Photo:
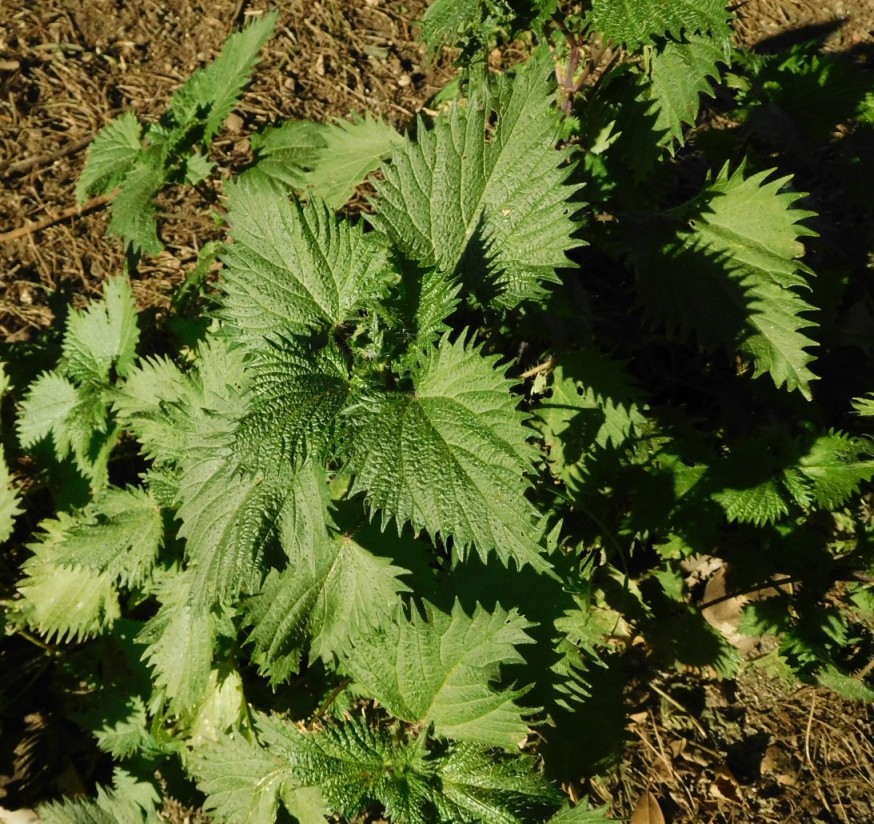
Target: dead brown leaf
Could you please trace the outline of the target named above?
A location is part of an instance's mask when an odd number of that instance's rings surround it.
[[[654,795],[648,791],[644,791],[638,800],[630,820],[629,824],[666,824],[665,819],[658,802]]]

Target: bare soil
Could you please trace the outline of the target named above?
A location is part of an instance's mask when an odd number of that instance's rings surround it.
[[[107,214],[101,209],[10,240],[1,235],[74,207],[74,185],[83,165],[87,141],[114,117],[129,109],[144,119],[158,118],[170,97],[195,68],[215,56],[227,35],[266,3],[242,3],[237,0],[142,0],[133,4],[120,0],[0,0],[0,340],[21,341],[50,325],[69,295],[82,299],[96,294],[103,278],[124,268],[123,250],[117,239],[106,238]],[[248,93],[212,150],[223,168],[234,169],[249,156],[248,134],[277,120],[342,118],[369,110],[402,129],[450,76],[445,65],[427,66],[412,27],[425,8],[423,0],[359,2],[294,0],[282,4],[281,20]],[[162,197],[164,254],[141,263],[134,279],[135,294],[142,307],[166,308],[174,290],[195,261],[198,249],[216,233],[209,203],[186,191]]]
[[[57,324],[67,299],[82,302],[98,293],[103,278],[125,267],[121,243],[106,236],[107,213],[98,209],[7,240],[2,235],[57,216],[74,205],[74,190],[88,140],[121,111],[131,110],[144,119],[155,118],[191,71],[216,54],[225,37],[249,15],[269,5],[265,0],[0,0],[0,339],[5,345],[26,341]],[[701,672],[683,672],[666,680],[629,686],[633,714],[625,731],[628,742],[618,763],[599,777],[574,782],[574,788],[610,805],[614,815],[628,818],[645,791],[653,794],[669,822],[844,822],[874,822],[874,710],[813,687],[792,690],[754,669],[736,682],[721,682]],[[447,61],[428,66],[413,30],[427,0],[286,0],[280,22],[250,89],[212,151],[224,169],[238,169],[250,156],[248,134],[281,118],[327,120],[370,110],[402,129],[452,75]],[[763,51],[818,37],[829,50],[851,51],[874,44],[873,0],[748,0],[739,4],[740,36]],[[177,287],[194,265],[199,248],[215,234],[211,203],[195,193],[171,192],[162,197],[164,254],[139,262],[133,285],[140,308],[165,313]],[[2,777],[21,765],[0,763],[0,804],[4,803]],[[172,820],[184,821],[186,811],[173,807]]]

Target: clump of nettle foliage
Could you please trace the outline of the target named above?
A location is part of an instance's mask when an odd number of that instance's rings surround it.
[[[466,67],[452,97],[403,136],[371,116],[341,124],[281,123],[253,136],[254,165],[228,180],[209,162],[208,147],[238,99],[277,18],[268,13],[229,39],[218,59],[186,82],[157,123],[123,115],[94,138],[78,196],[115,190],[111,227],[135,257],[162,249],[153,201],[165,184],[212,182],[226,197],[227,238],[205,249],[200,274],[217,255],[223,264],[215,285],[198,282],[209,320],[195,345],[138,356],[140,325],[126,275],[106,280],[102,299],[69,314],[55,366],[15,389],[18,445],[51,481],[55,510],[27,536],[19,496],[3,464],[0,528],[27,545],[15,596],[4,602],[6,634],[40,640],[67,680],[69,714],[115,762],[115,772],[91,800],[52,802],[40,810],[45,822],[153,822],[160,799],[156,775],[185,774],[214,818],[226,822],[321,821],[379,812],[393,822],[589,822],[608,815],[558,790],[580,778],[604,719],[615,719],[613,747],[621,747],[623,662],[632,649],[656,672],[694,667],[727,679],[751,664],[705,620],[688,571],[705,558],[729,570],[729,592],[753,593],[735,631],[772,640],[758,664],[869,701],[874,613],[870,517],[862,486],[874,473],[871,444],[864,434],[873,376],[858,352],[870,353],[874,323],[864,265],[820,251],[824,270],[814,274],[800,239],[816,247],[817,217],[789,171],[812,175],[790,150],[871,133],[872,97],[855,68],[807,49],[766,58],[733,46],[730,11],[717,0],[515,4],[437,0],[423,22],[430,47],[458,43]],[[531,57],[505,74],[490,76],[481,57],[498,36],[528,37]],[[354,219],[336,213],[359,183],[377,168],[369,213]],[[830,128],[804,131],[809,94],[831,114]],[[793,140],[765,128],[776,107]]]

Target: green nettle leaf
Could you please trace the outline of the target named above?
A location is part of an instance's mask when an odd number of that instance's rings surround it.
[[[852,405],[856,413],[864,417],[874,417],[874,393],[868,393],[866,396],[852,399]]]
[[[596,351],[590,351],[558,356],[547,394],[535,410],[548,452],[547,458],[552,473],[572,489],[578,485],[595,450],[622,447],[646,422],[639,408],[640,394],[624,371],[622,364]]]
[[[371,553],[349,536],[335,536],[329,540],[325,534],[321,540],[304,545],[300,543],[290,555],[290,566],[281,572],[271,571],[261,592],[246,604],[247,622],[253,626],[249,637],[255,647],[255,657],[275,685],[297,670],[308,638],[310,660],[319,657],[328,662],[345,651],[356,638],[385,624],[394,615],[401,593],[410,589],[398,579],[407,571]]]
[[[5,543],[12,535],[15,519],[24,511],[20,506],[20,497],[15,487],[4,456],[0,450],[0,544]]]
[[[213,337],[199,347],[195,368],[184,374],[168,360],[159,358],[142,360],[133,368],[124,384],[112,393],[114,406],[121,422],[139,438],[149,456],[160,464],[190,465],[197,456],[225,456],[231,464],[231,447],[238,422],[248,408],[250,378],[244,353],[240,348],[232,347],[222,337]]]
[[[280,796],[289,771],[286,763],[278,754],[237,737],[228,737],[216,744],[198,748],[193,754],[191,769],[198,778],[198,786],[207,797],[204,809],[217,820],[231,824],[274,824],[279,806]],[[322,821],[328,816],[326,811]]]
[[[190,712],[201,703],[209,687],[211,666],[216,635],[215,619],[208,610],[193,603],[191,599],[191,572],[185,572],[171,577],[166,582],[161,597],[162,605],[158,612],[143,628],[137,638],[138,643],[147,646],[142,658],[154,669],[153,678],[156,685],[165,691],[171,709],[181,713]]]
[[[777,480],[769,479],[744,489],[725,488],[713,494],[713,498],[722,506],[728,519],[734,521],[762,526],[768,523],[774,523],[788,513],[788,505]]]
[[[281,512],[290,493],[289,485],[295,481],[291,467],[267,474],[241,472],[222,455],[211,457],[207,450],[196,450],[202,457],[186,461],[180,481],[177,515],[182,522],[178,535],[186,540],[186,553],[192,564],[192,597],[199,607],[207,609],[214,603],[236,597],[239,593],[257,591],[262,573],[262,561],[265,551],[278,540],[277,530]]]
[[[255,172],[292,189],[300,191],[306,187],[307,174],[312,171],[323,158],[323,151],[327,144],[326,134],[328,125],[311,121],[286,121],[276,126],[269,127],[254,135],[251,140],[252,149],[256,157]],[[246,177],[254,175],[251,170],[245,173]]]
[[[154,563],[163,539],[163,522],[159,506],[146,491],[131,488],[127,490],[109,489],[99,495],[75,525],[66,531],[64,539],[57,548],[54,563],[74,567],[84,567],[100,573],[107,573],[113,581],[128,586],[139,586],[144,582]]]
[[[12,529],[15,524],[15,520],[23,511],[19,505],[21,500],[13,483],[3,450],[0,448],[0,544],[5,543],[12,534]],[[0,360],[0,402],[9,390],[9,378],[6,373],[6,364]]]
[[[134,695],[128,698],[124,705],[127,711],[123,717],[104,723],[95,733],[98,745],[102,751],[109,753],[116,759],[124,759],[130,757],[149,741],[147,716],[145,704],[139,696]]]
[[[59,550],[77,525],[73,517],[61,513],[57,519],[48,519],[42,522],[38,542],[28,546],[35,554],[23,565],[27,576],[18,584],[22,598],[19,608],[27,623],[49,638],[55,637],[59,640],[79,641],[98,634],[108,628],[120,615],[119,603],[111,574],[80,566],[74,567],[62,565],[56,561]]]
[[[172,99],[170,111],[179,126],[184,126],[194,122],[203,123],[203,144],[208,145],[221,128],[237,102],[256,65],[259,53],[271,35],[278,19],[278,12],[271,11],[256,19],[242,30],[234,33],[225,41],[220,54],[211,64],[196,71]]]
[[[250,470],[232,449],[240,419],[246,415],[251,393],[250,378],[240,349],[230,349],[217,342],[201,350],[201,358],[184,414],[188,441],[179,462],[181,471],[176,512],[182,523],[178,535],[186,540],[186,553],[193,567],[192,597],[199,606],[207,609],[219,601],[235,598],[241,592],[255,593],[259,588],[264,573],[263,560],[272,547],[279,548],[279,534],[289,517],[300,525],[299,503],[314,500],[308,491],[313,483],[324,484],[309,465],[294,467],[287,460]],[[321,508],[311,516],[311,521],[325,520]]]
[[[564,183],[570,173],[566,151],[557,149],[558,125],[547,80],[553,69],[552,60],[541,56],[520,69],[512,82],[504,76],[497,80],[493,92],[484,99],[473,97],[467,106],[455,104],[428,130],[422,122],[417,128],[418,143],[407,142],[392,152],[391,162],[383,168],[383,179],[376,183],[378,211],[371,220],[406,256],[429,268],[435,266],[448,273],[461,275],[474,287],[487,285],[498,305],[509,308],[544,295],[543,283],[557,282],[556,268],[570,266],[566,251],[580,244],[572,237],[576,228],[570,198],[576,189]]]
[[[764,439],[750,438],[733,445],[732,453],[714,470],[714,481],[718,489],[713,496],[724,508],[729,519],[759,525],[773,523],[788,513],[791,503],[805,509],[816,507],[834,510],[845,504],[874,473],[874,461],[871,457],[871,449],[866,443],[838,432],[829,432],[806,444],[790,444],[782,457]],[[752,466],[758,467],[755,473],[749,471]]]
[[[423,354],[413,376],[414,391],[389,393],[376,397],[373,403],[349,409],[350,419],[354,413],[352,449],[349,466],[355,477],[350,494],[364,492],[371,508],[382,510],[383,528],[393,516],[399,525],[409,520],[417,531],[424,528],[433,536],[453,540],[455,553],[463,559],[472,544],[483,559],[492,551],[507,565],[512,558],[518,566],[529,564],[540,572],[551,569],[539,548],[540,530],[536,525],[537,513],[524,496],[529,484],[524,475],[530,471],[535,454],[528,443],[530,432],[510,390],[511,384],[495,366],[498,357],[484,357],[477,346],[467,345],[463,335],[452,344],[447,337]]]
[[[160,824],[161,820],[154,808],[144,810],[136,801],[127,799],[117,791],[98,787],[96,800],[85,800],[50,802],[39,806],[39,820],[45,824]]]
[[[195,152],[188,156],[184,163],[184,176],[185,182],[191,185],[195,185],[209,177],[216,164],[211,161],[205,156]]]
[[[327,124],[324,134],[326,144],[320,160],[306,178],[306,191],[324,200],[333,208],[337,209],[348,201],[358,185],[380,166],[381,161],[389,155],[393,148],[403,144],[403,138],[395,129],[378,118],[365,113],[365,116],[351,121],[338,121],[334,124]]]
[[[871,447],[864,442],[838,432],[829,432],[815,440],[807,453],[799,461],[798,470],[808,483],[811,494],[818,506],[832,510],[839,508],[866,482],[874,476],[874,464]]]
[[[69,443],[68,424],[79,400],[75,385],[64,377],[54,372],[47,372],[40,375],[29,388],[21,405],[21,413],[17,421],[19,441],[24,448],[30,448],[45,438],[52,437],[59,452],[61,443]]]
[[[163,249],[163,244],[158,237],[154,198],[166,182],[166,170],[159,165],[159,159],[149,154],[138,161],[126,175],[119,191],[110,207],[112,217],[109,226],[109,234],[120,238],[135,251],[157,256]]]
[[[346,403],[350,393],[349,371],[344,356],[332,343],[314,351],[306,342],[273,338],[265,342],[256,352],[250,364],[253,375],[251,409],[241,421],[237,436],[237,449],[257,465],[270,465],[287,459],[295,463],[311,455],[319,456],[325,452],[333,439],[336,418]]]
[[[727,164],[700,198],[679,211],[690,225],[655,255],[639,263],[641,295],[648,309],[684,331],[694,331],[705,346],[736,346],[754,360],[754,377],[769,372],[775,384],[811,397],[810,382],[817,378],[807,366],[815,357],[807,350],[816,343],[800,331],[816,325],[803,315],[813,309],[794,290],[808,287],[809,270],[798,260],[805,250],[797,238],[815,233],[798,222],[814,214],[792,207],[800,195],[784,190],[790,178],[768,180],[769,170],[745,178],[743,167],[730,174]]]
[[[183,405],[181,425],[186,434],[186,445],[178,460],[180,470],[176,512],[182,523],[178,535],[186,540],[186,555],[192,566],[192,597],[198,608],[208,609],[220,601],[232,600],[241,592],[257,592],[264,574],[263,559],[279,542],[278,533],[286,512],[294,507],[301,485],[306,485],[306,471],[294,467],[286,461],[254,470],[244,467],[240,457],[234,455],[233,444],[240,420],[247,412],[251,389],[244,356],[239,348],[229,349],[220,339],[201,348],[198,368],[189,383],[189,396]]]
[[[874,702],[874,690],[864,681],[841,672],[835,666],[829,666],[817,675],[817,682],[841,696],[848,699],[863,702]]]
[[[76,201],[81,204],[89,195],[96,193],[101,194],[109,191],[119,184],[135,163],[141,152],[141,127],[133,112],[126,112],[102,129],[95,137],[88,148],[86,164],[76,184]]]
[[[139,334],[136,306],[128,279],[122,276],[107,279],[103,285],[103,300],[92,304],[83,311],[71,309],[63,342],[64,369],[69,376],[81,382],[93,381],[100,383],[108,382],[111,369],[124,378],[134,361]]]
[[[19,441],[26,448],[51,435],[54,445],[54,454],[60,462],[72,454],[77,466],[84,476],[90,479],[93,490],[98,491],[106,485],[108,456],[116,441],[117,431],[107,427],[107,405],[102,387],[90,386],[77,388],[56,372],[42,374],[29,389],[22,404],[22,414],[18,421]]]
[[[257,714],[256,721],[260,746],[229,738],[194,753],[192,768],[200,788],[207,796],[205,809],[227,824],[272,822],[280,799],[296,815],[302,806],[309,816],[304,821],[315,822],[328,817],[332,811],[351,816],[373,801],[382,803],[390,820],[411,823],[425,820],[430,799],[427,783],[433,772],[422,748],[401,745],[386,731],[372,727],[363,719],[353,719],[310,732],[277,718]]]
[[[607,38],[632,48],[665,36],[679,38],[682,33],[689,34],[709,32],[715,37],[727,38],[731,33],[728,23],[729,17],[724,0],[622,0],[593,0],[590,18],[593,28]]]
[[[791,499],[786,493],[785,482],[787,473],[777,455],[773,444],[762,437],[750,437],[733,444],[729,453],[710,472],[715,490],[712,496],[723,508],[729,520],[762,525],[775,522],[788,513]]]
[[[465,821],[482,821],[491,824],[515,824],[526,821],[542,821],[564,797],[536,772],[530,759],[524,757],[496,760],[492,754],[468,743],[452,747],[447,756],[436,761],[440,790],[434,799],[442,820],[458,822]]]
[[[817,377],[806,367],[815,357],[806,350],[815,343],[799,331],[816,324],[800,316],[813,308],[798,297],[792,287],[808,288],[804,274],[807,270],[797,260],[805,251],[798,237],[815,234],[798,222],[815,213],[792,208],[799,195],[783,190],[790,178],[780,178],[765,182],[772,172],[765,171],[744,179],[742,168],[730,175],[727,165],[710,188],[714,196],[695,224],[692,236],[709,252],[714,252],[731,260],[735,274],[747,294],[750,332],[745,335],[741,346],[755,358],[755,377],[768,371],[778,387],[785,383],[788,389],[799,389],[805,397],[810,398],[809,382]]]
[[[422,19],[422,38],[432,56],[448,43],[466,28],[475,26],[481,22],[482,5],[479,0],[433,0],[428,7]]]
[[[135,435],[146,455],[158,462],[181,457],[187,444],[184,429],[179,425],[181,413],[174,407],[184,401],[189,395],[190,382],[168,358],[157,357],[142,359],[129,370],[124,384],[113,393],[113,409],[120,423]]]
[[[567,805],[548,820],[548,824],[602,824],[616,820],[611,816],[608,804],[594,809],[589,807],[587,798],[583,797],[576,806]]]
[[[524,710],[514,702],[523,691],[497,688],[491,683],[498,677],[500,664],[522,663],[523,659],[516,649],[517,644],[532,643],[525,630],[532,625],[514,610],[508,612],[499,607],[490,613],[478,606],[472,617],[468,617],[456,601],[450,616],[427,604],[424,619],[414,609],[409,619],[401,614],[381,631],[358,639],[342,663],[359,688],[378,701],[393,715],[411,723],[433,725],[436,735],[512,750],[520,746],[529,732]]]
[[[415,301],[412,309],[414,333],[410,335],[411,342],[409,348],[410,353],[421,351],[429,346],[450,329],[445,322],[458,305],[461,284],[454,283],[443,273],[436,270],[430,270],[424,274],[416,286],[414,294],[405,294],[405,299]]]
[[[239,672],[222,667],[221,671],[215,668],[211,670],[205,696],[193,718],[190,731],[190,745],[196,748],[205,742],[219,740],[233,729],[239,729],[247,714],[246,700],[244,695],[242,679]]]
[[[230,188],[230,208],[228,216],[233,240],[224,256],[226,266],[221,284],[224,295],[222,315],[244,340],[257,340],[272,333],[306,334],[313,329],[328,329],[340,325],[381,294],[385,287],[387,264],[387,251],[379,239],[346,221],[339,221],[323,202],[313,200],[304,206],[262,175],[242,178]]]
[[[48,561],[28,564],[27,569],[28,577],[19,585],[25,604],[25,615],[29,623],[47,637],[55,637],[59,640],[79,641],[103,632],[121,615],[116,592],[110,575],[97,573],[85,568],[62,567]]]
[[[670,42],[652,58],[649,84],[645,87],[644,98],[652,101],[650,112],[657,116],[652,128],[658,134],[664,133],[663,143],[672,146],[675,142],[684,145],[683,127],[696,124],[702,94],[712,94],[712,81],[719,82],[718,64],[726,61],[725,50],[710,37],[692,36],[685,43]]]
[[[107,481],[107,462],[118,433],[109,423],[107,416],[110,386],[116,375],[124,375],[131,368],[139,335],[135,306],[127,278],[119,277],[104,282],[104,299],[81,311],[71,308],[62,346],[63,357],[57,369],[43,374],[30,386],[22,404],[22,413],[18,422],[19,440],[26,449],[51,435],[58,460],[65,460],[71,452],[81,472],[90,479],[94,491],[104,488]]]
[[[206,809],[225,822],[272,822],[280,799],[301,822],[319,822],[332,811],[348,818],[374,802],[384,805],[386,817],[400,824],[418,824],[425,821],[486,822],[497,824],[518,824],[531,820],[544,820],[562,797],[534,772],[529,758],[500,759],[480,748],[465,744],[451,746],[443,753],[431,756],[421,744],[423,738],[404,744],[384,729],[372,726],[364,719],[354,718],[313,730],[303,730],[289,722],[258,714],[256,720],[260,746],[232,738],[195,753],[193,770],[207,796]],[[299,812],[302,793],[318,793],[308,804],[309,818]]]

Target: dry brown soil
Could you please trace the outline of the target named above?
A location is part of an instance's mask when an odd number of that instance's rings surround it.
[[[213,56],[226,36],[249,15],[269,5],[263,0],[0,0],[0,342],[26,341],[53,324],[60,303],[70,297],[79,302],[98,293],[103,277],[124,267],[120,242],[105,237],[107,214],[99,209],[31,232],[33,223],[56,217],[74,205],[74,188],[88,140],[117,114],[130,109],[143,118],[157,117],[173,92],[196,66]],[[874,822],[874,711],[812,687],[790,690],[759,674],[726,684],[699,673],[682,673],[658,683],[636,685],[627,746],[620,767],[580,787],[611,807],[614,815],[629,817],[643,792],[650,791],[672,822],[840,822],[847,824]],[[412,27],[426,0],[288,0],[282,4],[281,22],[247,95],[212,151],[223,168],[237,169],[251,157],[247,135],[271,121],[290,118],[340,118],[370,110],[402,128],[451,75],[446,63],[428,67]],[[766,49],[817,35],[832,50],[848,50],[874,43],[874,0],[744,0],[739,5],[741,37]],[[172,191],[162,197],[164,254],[140,263],[133,284],[139,305],[164,311],[203,243],[215,234],[209,201],[189,192]],[[19,238],[3,239],[2,234],[26,228]],[[0,775],[13,767],[0,763]]]

